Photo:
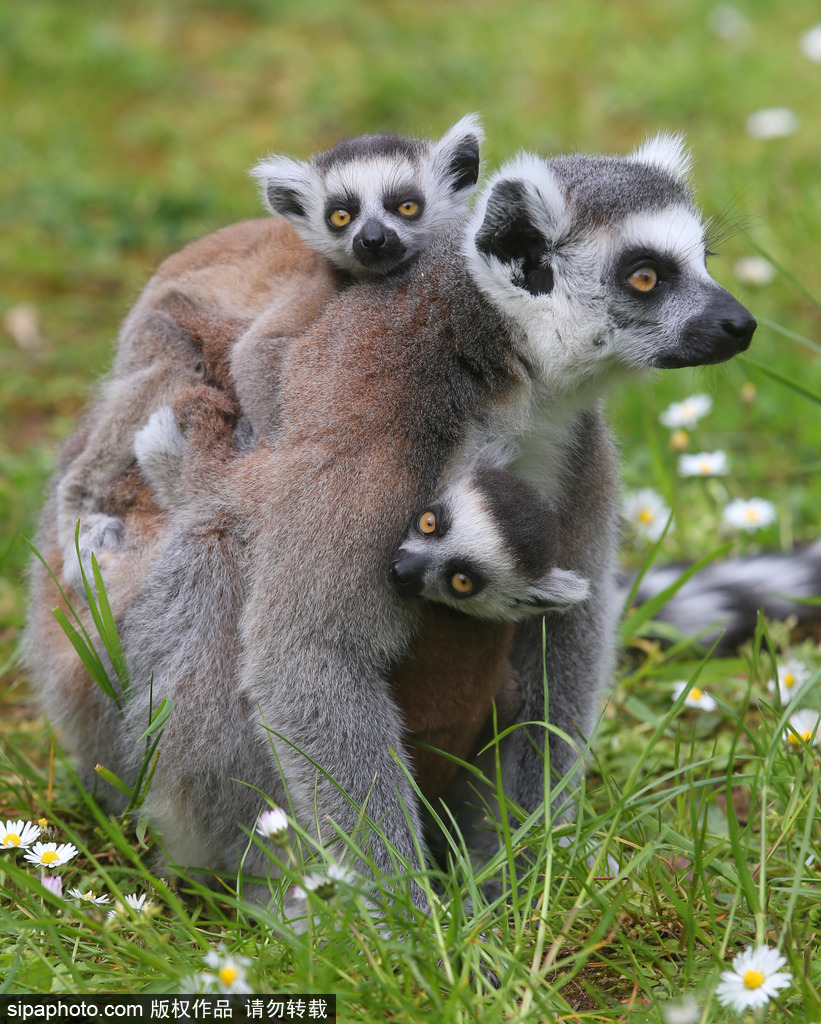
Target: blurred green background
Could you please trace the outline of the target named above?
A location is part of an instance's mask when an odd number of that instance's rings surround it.
[[[467,111],[479,111],[487,130],[486,171],[522,147],[546,154],[576,150],[624,153],[657,128],[685,131],[695,154],[695,186],[708,216],[725,218],[729,232],[710,268],[762,321],[751,352],[753,358],[821,393],[819,351],[783,332],[818,339],[821,254],[821,65],[801,51],[801,37],[821,19],[817,2],[751,0],[731,7],[690,0],[651,5],[632,1],[423,0],[344,3],[327,0],[199,0],[128,3],[93,0],[0,2],[0,577],[0,664],[10,656],[24,615],[21,574],[28,555],[18,533],[30,536],[55,453],[76,422],[93,384],[109,365],[118,325],[159,260],[185,243],[230,221],[262,213],[247,169],[270,150],[304,157],[342,136],[381,129],[437,135]],[[725,368],[675,371],[619,391],[608,403],[622,445],[628,486],[652,485],[677,504],[682,529],[668,553],[696,556],[714,543],[710,492],[682,492],[657,414],[671,401],[697,391],[710,391],[716,406],[698,439],[700,446],[731,451],[734,470],[726,493],[770,498],[778,506],[779,522],[758,542],[786,547],[816,534],[820,493],[819,407],[737,360]],[[797,116],[795,129],[779,138],[756,138],[746,128],[750,113],[785,106]],[[756,286],[738,279],[735,262],[761,249],[778,269],[773,282]]]

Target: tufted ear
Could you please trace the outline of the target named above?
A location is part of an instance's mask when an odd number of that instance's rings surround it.
[[[687,178],[691,170],[692,156],[687,146],[685,136],[681,133],[660,132],[656,135],[647,139],[630,157],[635,161],[655,166],[676,177]]]
[[[315,173],[308,163],[283,156],[274,155],[262,160],[248,172],[258,181],[263,202],[272,213],[281,215],[295,222],[300,222],[306,217],[311,195],[315,192]]]
[[[512,283],[533,295],[548,294],[553,288],[553,272],[549,262],[549,243],[543,232],[544,218],[538,216],[539,198],[532,183],[520,178],[503,177],[496,180],[487,195],[484,216],[474,236],[475,247],[479,253],[509,266]]]
[[[479,172],[479,152],[484,133],[477,114],[468,114],[451,127],[439,141],[432,145],[431,162],[434,172],[439,180],[448,191],[454,194],[463,193],[468,196],[477,183]]]

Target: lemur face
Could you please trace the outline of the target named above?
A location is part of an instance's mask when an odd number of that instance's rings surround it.
[[[500,621],[517,621],[531,615],[543,614],[548,610],[563,610],[587,596],[589,584],[575,572],[549,566],[548,538],[552,537],[551,525],[530,514],[534,509],[523,508],[519,516],[508,507],[501,519],[494,515],[486,484],[496,487],[506,481],[521,489],[522,484],[506,474],[496,473],[483,478],[478,475],[456,483],[440,498],[415,515],[405,537],[391,559],[390,581],[399,594],[446,604],[473,616]],[[524,566],[514,547],[522,538],[522,519],[529,535],[527,541],[534,564]],[[539,497],[533,493],[539,515],[542,511]]]
[[[465,251],[474,281],[524,330],[528,351],[524,354],[549,387],[582,388],[618,371],[638,367],[682,367],[721,362],[746,349],[757,324],[748,311],[712,279],[706,270],[706,231],[687,184],[688,158],[680,138],[660,135],[628,158],[571,156],[547,160],[524,155],[504,166],[484,191],[469,225]]]
[[[481,129],[475,116],[470,114],[453,126],[439,142],[391,135],[366,135],[344,141],[304,163],[277,156],[260,163],[252,172],[260,182],[268,209],[289,219],[307,243],[341,269],[357,277],[386,275],[406,265],[463,209],[478,179]]]

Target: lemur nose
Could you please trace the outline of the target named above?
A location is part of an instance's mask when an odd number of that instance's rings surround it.
[[[386,242],[386,236],[383,230],[378,226],[374,229],[368,230],[368,228],[364,229],[359,238],[359,240],[364,247],[368,249],[377,249],[383,247]]]
[[[757,326],[757,323],[754,317],[745,311],[744,315],[740,314],[734,317],[725,319],[721,321],[720,325],[724,332],[745,349],[747,348]]]
[[[424,584],[424,572],[425,560],[413,555],[401,555],[391,563],[389,572],[392,585],[404,596],[412,597],[420,594]]]

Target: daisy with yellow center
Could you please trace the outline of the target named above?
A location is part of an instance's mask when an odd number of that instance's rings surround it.
[[[204,957],[206,965],[216,973],[210,976],[212,982],[220,992],[246,994],[253,991],[247,980],[247,969],[251,962],[248,958],[236,955],[227,954],[221,945],[218,950],[212,950]]]
[[[781,989],[789,987],[793,976],[788,972],[781,972],[780,968],[786,964],[786,959],[775,950],[765,946],[749,947],[734,959],[731,970],[722,972],[720,982],[716,990],[718,1001],[724,1006],[731,1006],[737,1013],[747,1008],[756,1008],[765,1006]]]
[[[795,658],[791,658],[779,665],[777,672],[777,681],[769,683],[770,692],[777,691],[782,704],[786,704],[810,681],[811,671],[807,665]]]
[[[660,414],[659,419],[662,424],[672,429],[691,428],[695,426],[701,418],[709,413],[713,406],[712,398],[705,394],[698,394],[689,397],[680,402],[672,403],[665,411]]]
[[[59,845],[53,842],[48,843],[36,842],[31,849],[25,854],[25,860],[44,868],[53,870],[65,864],[76,856],[78,851],[74,845],[69,843]]]
[[[670,510],[660,495],[651,488],[643,488],[626,495],[623,504],[623,516],[638,537],[654,542],[661,537],[670,515]]]
[[[806,745],[815,746],[821,743],[821,717],[817,712],[807,709],[801,709],[792,714],[788,720],[787,727],[784,732],[783,737],[791,749],[797,752]]]
[[[106,895],[95,896],[92,889],[85,893],[76,888],[68,889],[69,894],[75,898],[83,902],[95,905],[107,904],[110,900],[110,897]]]
[[[0,824],[0,848],[7,849],[27,848],[38,838],[41,830],[39,826],[29,822],[7,820],[4,825]]]
[[[678,466],[679,474],[684,477],[697,476],[717,476],[729,474],[729,460],[724,450],[717,450],[713,452],[704,452],[692,454],[683,454],[679,457]]]
[[[682,681],[674,684],[672,698],[674,702],[678,699],[684,690],[689,690],[684,702],[684,706],[710,712],[715,711],[718,705],[716,701],[708,694],[698,686],[691,686],[686,682]]]
[[[776,516],[775,506],[770,502],[761,498],[753,498],[748,500],[736,499],[728,503],[722,511],[722,521],[729,527],[750,533],[754,532],[775,522]]]

